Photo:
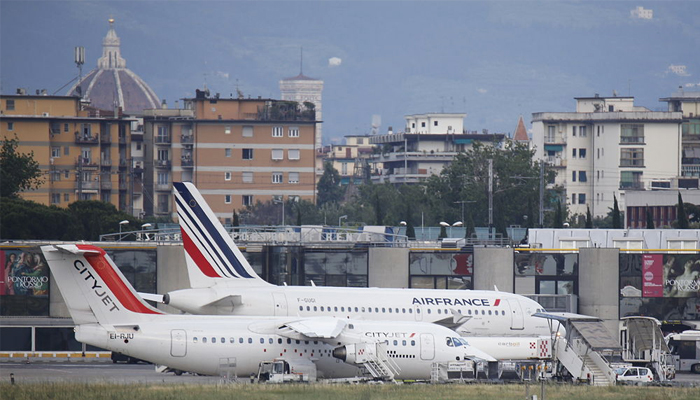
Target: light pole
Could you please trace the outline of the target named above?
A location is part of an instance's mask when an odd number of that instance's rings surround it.
[[[119,240],[120,242],[122,238],[121,233],[122,235],[122,226],[127,224],[130,222],[127,220],[123,220],[119,222]]]
[[[153,225],[149,223],[145,223],[141,225],[142,231],[141,237],[142,236],[141,240],[147,239],[147,233],[146,235],[143,231],[147,228],[153,227],[151,226]]]
[[[348,215],[343,215],[339,217],[338,221],[338,225],[339,227],[341,226],[341,222],[343,219],[347,220]]]

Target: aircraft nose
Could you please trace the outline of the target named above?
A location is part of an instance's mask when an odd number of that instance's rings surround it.
[[[333,357],[339,359],[343,361],[346,361],[347,355],[347,351],[346,346],[342,346],[335,348],[332,353]]]

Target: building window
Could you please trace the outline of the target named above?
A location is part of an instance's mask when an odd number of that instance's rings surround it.
[[[13,131],[14,129],[14,122],[7,122],[7,127],[8,131]]]
[[[7,99],[6,102],[6,110],[11,111],[15,110],[15,100],[13,99]]]
[[[168,128],[169,127],[161,125],[157,127],[157,132],[156,143],[170,143],[170,140]]]
[[[579,136],[582,137],[586,137],[587,135],[587,127],[585,126],[580,126],[579,131]]]
[[[574,148],[572,150],[572,158],[576,158],[577,156],[577,150],[578,149]]]
[[[283,183],[283,173],[279,172],[275,172],[273,173],[272,174],[272,183],[279,184]]]
[[[169,173],[167,172],[159,172],[157,176],[157,184],[160,185],[165,185],[169,184]]]
[[[579,171],[579,175],[578,178],[579,182],[587,182],[587,175],[586,171]]]
[[[70,124],[66,123],[64,125],[64,132],[68,132],[69,130],[69,125]]]
[[[295,184],[299,183],[299,172],[289,172],[288,177],[289,178],[288,181],[290,184]]]
[[[347,175],[348,168],[348,164],[347,162],[343,162],[341,166],[341,174],[343,175]]]
[[[226,125],[224,130],[225,132],[225,134],[231,134],[231,126]]]
[[[289,132],[288,130],[289,137],[299,137],[299,128],[297,127],[289,127]]]
[[[620,189],[643,189],[642,176],[642,172],[634,171],[620,171]]]
[[[621,124],[621,134],[620,143],[644,143],[644,125],[638,124]]]
[[[52,193],[51,196],[51,204],[60,204],[60,194],[58,193]]]
[[[577,176],[576,171],[572,171],[572,182],[576,182],[576,180]]]
[[[425,122],[421,122],[421,127],[424,127],[422,128],[426,127],[426,123]]]
[[[169,150],[167,149],[158,149],[157,152],[157,160],[159,161],[158,165],[167,165],[167,161],[169,161]]]
[[[272,127],[272,137],[283,137],[283,127],[281,126],[276,126]]]
[[[622,148],[620,158],[620,166],[627,167],[644,167],[644,148]]]
[[[51,122],[50,125],[50,133],[53,135],[62,133],[61,132],[61,127],[59,122]]]
[[[245,137],[253,137],[253,126],[243,126],[242,132],[242,136]]]
[[[245,206],[252,206],[253,202],[253,196],[251,195],[243,195],[242,198],[242,205]]]
[[[252,160],[253,158],[253,149],[242,149],[242,159],[245,160]]]
[[[581,204],[586,204],[586,195],[587,194],[581,193],[579,194],[578,195],[578,203]]]
[[[231,172],[225,172],[225,181],[230,181],[231,179]]]
[[[70,195],[67,193],[65,193],[64,196],[64,202],[69,202],[70,198]]]
[[[271,156],[272,160],[282,160],[283,158],[283,149],[272,149]]]
[[[555,137],[556,127],[552,125],[548,125],[550,126],[547,126],[547,135],[546,142],[551,142],[549,143],[555,142]]]
[[[572,204],[576,204],[577,199],[577,195],[574,193],[572,194],[572,198],[571,200]]]
[[[64,150],[63,152],[65,156],[68,156],[70,151],[70,147],[68,146],[64,146]]]
[[[224,200],[225,204],[231,204],[231,195],[225,195],[225,199]]]
[[[242,171],[242,182],[245,183],[252,183],[253,181],[253,172],[248,171],[244,171],[243,173]]]
[[[64,173],[64,178],[69,178],[70,174],[70,171],[69,170],[65,170]]]
[[[576,126],[572,126],[572,136],[574,136],[574,138],[577,134],[577,128]]]
[[[60,147],[56,146],[51,148],[51,157],[54,158],[59,158],[61,154]]]
[[[692,119],[688,122],[684,122],[682,125],[682,134],[685,135],[700,135],[700,120],[696,119]],[[695,140],[697,139],[692,139]]]
[[[232,151],[230,148],[226,148],[225,151],[225,157],[231,157]]]
[[[298,149],[289,149],[288,152],[288,159],[291,160],[299,160],[300,158],[300,150]]]
[[[438,126],[438,121],[436,121],[438,120],[434,121],[434,126]]]
[[[586,154],[587,152],[585,148],[581,148],[580,150],[579,148],[579,155],[578,153],[579,158],[584,159],[586,158]]]

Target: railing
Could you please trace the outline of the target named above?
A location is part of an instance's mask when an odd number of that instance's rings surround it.
[[[193,135],[181,135],[181,143],[184,144],[192,144],[193,142]]]
[[[181,166],[184,167],[192,167],[193,165],[193,161],[191,158],[187,158],[183,157],[182,159],[181,157]]]
[[[112,188],[112,183],[109,181],[104,181],[100,182],[100,188],[103,190],[111,190]]]
[[[75,132],[75,143],[80,144],[97,144],[99,141],[97,136],[90,135],[86,134],[80,134],[79,132]]]
[[[155,162],[155,166],[158,168],[170,168],[171,164],[170,160],[156,160]]]
[[[155,139],[156,144],[170,144],[171,140],[170,136],[156,136],[156,141]]]

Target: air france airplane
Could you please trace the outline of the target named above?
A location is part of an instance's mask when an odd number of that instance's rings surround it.
[[[451,328],[497,359],[531,358],[533,341],[551,334],[547,320],[531,316],[544,310],[537,302],[520,295],[498,291],[466,290],[410,289],[283,286],[271,285],[257,275],[194,185],[188,182],[181,183],[175,182],[174,192],[191,288],[172,291],[164,295],[149,298],[193,314],[213,314],[299,316],[330,316],[342,318],[389,321],[423,321],[437,323]]]
[[[454,331],[434,324],[397,322],[359,321],[327,317],[304,318],[290,317],[195,316],[165,314],[144,302],[102,249],[90,244],[42,246],[42,251],[76,325],[75,334],[78,341],[179,370],[211,375],[222,374],[222,366],[235,365],[235,373],[244,376],[257,373],[261,361],[283,360],[293,367],[315,365],[319,376],[327,378],[355,377],[361,374],[360,366],[367,368],[367,351],[384,360],[378,363],[387,366],[395,379],[429,379],[432,362],[447,362],[488,357],[458,338]]]

